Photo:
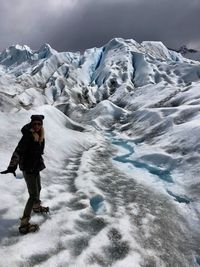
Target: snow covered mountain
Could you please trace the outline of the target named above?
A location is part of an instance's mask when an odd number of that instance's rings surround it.
[[[177,52],[181,54],[185,57],[193,60],[200,61],[200,51],[195,49],[189,48],[188,49],[186,45],[184,45],[180,47],[181,48],[176,51]]]
[[[71,266],[92,266],[137,267],[142,266],[189,267],[200,266],[200,232],[199,228],[200,218],[200,111],[200,63],[183,57],[180,53],[167,49],[161,42],[140,42],[115,38],[103,47],[87,49],[84,53],[58,52],[46,44],[37,51],[33,51],[27,46],[13,46],[0,53],[0,121],[2,128],[0,134],[0,168],[5,169],[12,153],[20,137],[20,129],[29,119],[31,114],[39,112],[45,115],[46,144],[45,157],[47,168],[42,174],[43,184],[43,200],[50,206],[52,213],[48,219],[34,215],[33,220],[41,224],[41,230],[37,234],[21,237],[16,234],[17,223],[27,196],[24,183],[20,180],[13,180],[12,175],[2,176],[0,180],[1,202],[6,204],[0,209],[1,220],[0,227],[0,266]]]

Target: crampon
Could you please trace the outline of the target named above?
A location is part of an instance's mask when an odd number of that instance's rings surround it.
[[[33,207],[33,212],[38,213],[49,213],[49,207],[37,206],[39,207]]]
[[[27,223],[29,224],[19,226],[19,233],[22,234],[27,234],[33,232],[35,232],[39,230],[39,225],[37,224],[33,224]]]

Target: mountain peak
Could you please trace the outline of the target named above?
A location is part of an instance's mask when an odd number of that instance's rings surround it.
[[[196,53],[197,51],[197,50],[189,48],[185,45],[181,46],[179,50],[177,51],[183,55],[187,54],[188,53]]]
[[[16,44],[18,45],[12,45],[8,48],[6,49],[1,53],[0,54],[0,63],[8,67],[14,64],[18,64],[18,65],[25,61],[29,60],[33,55],[33,53],[31,49],[27,46],[26,45],[22,45]]]
[[[200,61],[200,51],[192,48],[188,48],[188,46],[187,45],[183,45],[178,49],[170,49],[177,52],[184,56],[186,58],[198,61]]]
[[[25,45],[21,45],[17,44],[16,45],[12,45],[7,49],[10,50],[22,50],[22,51],[26,50],[30,52],[32,52],[32,51],[29,46]]]
[[[0,64],[4,65],[7,67],[23,64],[21,63],[28,61],[30,62],[39,60],[47,58],[56,53],[58,52],[52,48],[51,47],[49,44],[46,43],[42,45],[41,46],[37,51],[30,50],[32,49],[29,46],[25,45],[18,45],[20,44],[12,45],[1,53],[0,54]]]
[[[49,44],[45,43],[41,45],[38,51],[34,52],[39,55],[38,56],[39,59],[46,58],[52,55],[53,54],[57,53],[57,51],[52,48]]]

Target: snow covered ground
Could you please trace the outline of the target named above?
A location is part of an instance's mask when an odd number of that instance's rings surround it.
[[[51,213],[45,216],[33,215],[32,220],[40,224],[40,232],[23,236],[18,235],[18,223],[28,196],[22,174],[17,170],[17,179],[9,174],[0,176],[0,199],[2,204],[0,210],[0,266],[25,267],[39,266],[52,267],[112,266],[117,267],[196,267],[200,265],[200,179],[199,175],[200,169],[200,63],[185,58],[173,51],[168,50],[161,42],[144,42],[140,44],[132,40],[114,39],[101,48],[87,49],[84,54],[66,52],[58,53],[48,45],[43,46],[36,52],[25,46],[13,46],[0,53],[0,169],[4,170],[9,162],[11,155],[21,136],[20,130],[29,120],[31,114],[39,113],[45,115],[44,123],[46,140],[46,146],[44,158],[47,167],[41,174],[43,187],[42,196],[44,204],[50,207]]]

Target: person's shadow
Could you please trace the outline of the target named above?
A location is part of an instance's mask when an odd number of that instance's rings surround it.
[[[3,209],[1,210],[0,211],[0,245],[8,246],[14,243],[18,240],[19,236],[18,230],[17,227],[18,223],[18,219],[5,219],[3,215],[7,212],[7,209]]]

